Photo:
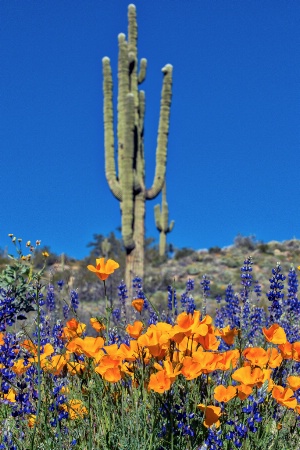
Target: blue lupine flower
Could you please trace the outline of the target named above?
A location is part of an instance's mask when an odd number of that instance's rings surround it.
[[[65,283],[64,280],[59,280],[58,282],[57,280],[57,284],[58,286],[60,291],[61,291]]]
[[[112,313],[113,317],[117,323],[118,321],[119,323],[121,316],[121,312],[119,308],[115,308]]]
[[[49,311],[51,312],[55,310],[55,299],[54,286],[51,284],[48,285],[46,300],[46,305]]]
[[[134,291],[135,289],[135,298],[143,299],[144,300],[144,304],[143,308],[144,310],[148,310],[150,305],[143,290],[142,280],[140,277],[136,277],[132,280],[132,284]]]
[[[185,292],[181,295],[181,300],[182,310],[187,312],[193,314],[195,309],[195,304],[194,299],[191,294],[191,291],[194,290],[194,280],[190,279],[189,278],[186,284],[186,288]],[[176,305],[177,307],[177,302]]]
[[[204,317],[206,314],[206,304],[207,298],[210,294],[210,280],[207,275],[203,275],[202,280],[200,283],[201,287],[202,287],[203,297],[203,302],[202,313]]]
[[[254,286],[254,292],[256,293],[257,299],[258,301],[260,296],[261,298],[262,293],[261,290],[261,286],[258,281],[253,282],[255,283]]]
[[[70,295],[70,304],[74,311],[76,311],[78,309],[79,303],[78,296],[79,298],[77,291],[73,290],[71,290]]]
[[[68,319],[69,313],[70,308],[69,307],[66,303],[63,307],[63,313],[64,319]]]
[[[278,262],[276,268],[272,268],[272,276],[269,281],[270,281],[270,291],[266,294],[268,299],[272,303],[269,307],[270,316],[268,321],[268,325],[272,325],[275,322],[279,323],[279,321],[282,315],[282,299],[284,298],[284,294],[282,291],[284,287],[282,281],[284,281],[286,277],[281,274],[281,267]]]
[[[241,269],[240,269],[242,273],[241,276],[241,283],[244,288],[243,291],[242,298],[243,300],[248,296],[250,288],[252,284],[252,281],[253,277],[251,271],[252,273],[252,268],[253,262],[251,256],[244,260],[244,264]]]

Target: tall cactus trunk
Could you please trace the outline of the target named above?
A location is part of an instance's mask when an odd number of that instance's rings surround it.
[[[129,294],[129,298],[133,297],[132,296],[132,281],[135,276],[143,278],[144,276],[144,263],[145,219],[145,202],[144,193],[142,192],[135,196],[134,223],[134,230],[133,237],[135,244],[135,248],[129,252],[127,252],[126,259],[125,280],[127,288]]]

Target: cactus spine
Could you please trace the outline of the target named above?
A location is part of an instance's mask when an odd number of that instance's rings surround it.
[[[161,208],[159,204],[155,205],[154,209],[155,217],[155,223],[157,228],[160,233],[159,248],[159,252],[160,256],[164,256],[166,253],[166,235],[172,231],[175,222],[172,220],[168,226],[169,217],[169,213],[168,206],[166,199],[166,183],[165,181],[162,191],[162,201]]]
[[[126,252],[126,260],[125,279],[129,295],[131,292],[132,278],[136,275],[143,277],[144,273],[145,201],[153,199],[160,193],[165,179],[170,110],[172,90],[172,66],[168,64],[162,70],[164,76],[161,96],[160,113],[156,153],[156,165],[153,183],[149,190],[145,186],[144,133],[145,93],[137,87],[145,80],[147,63],[146,59],[141,59],[139,72],[138,74],[137,35],[136,8],[132,4],[128,6],[128,42],[123,34],[119,34],[118,38],[119,46],[118,69],[118,124],[117,128],[118,148],[118,175],[116,169],[114,153],[115,149],[113,121],[113,92],[112,74],[109,57],[103,58],[104,124],[105,156],[105,172],[107,181],[113,195],[120,201],[122,220],[122,237]]]

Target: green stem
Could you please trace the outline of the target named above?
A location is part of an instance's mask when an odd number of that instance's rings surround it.
[[[107,340],[106,345],[108,344],[109,338],[109,331],[110,319],[110,315],[108,313],[108,303],[107,292],[106,287],[105,280],[103,280],[104,287],[105,303],[105,307],[106,325],[106,338]]]
[[[40,315],[39,294],[40,290],[39,289],[39,284],[37,284],[36,290],[37,312],[37,334],[38,342],[37,349],[38,367],[37,365],[38,373],[38,404],[37,408],[36,417],[31,444],[31,450],[34,450],[34,442],[39,414],[40,414],[41,402],[41,363],[40,342]]]
[[[92,450],[92,428],[91,411],[91,396],[89,391],[88,401],[89,417],[89,450]]]

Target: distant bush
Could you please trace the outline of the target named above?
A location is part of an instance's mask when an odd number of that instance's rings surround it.
[[[266,243],[260,243],[259,245],[258,243],[257,249],[258,247],[259,251],[263,253],[267,253],[269,249],[269,245]]]
[[[241,235],[243,234],[239,234],[235,237],[234,242],[234,244],[237,248],[238,247],[249,250],[254,250],[257,246],[256,238],[255,235],[245,236]]]
[[[215,246],[210,248],[209,249],[208,251],[210,254],[219,253],[221,252],[221,248],[219,246]]]
[[[176,250],[175,257],[176,260],[178,260],[187,256],[188,256],[192,255],[195,251],[193,249],[185,247],[184,247],[181,249]]]

